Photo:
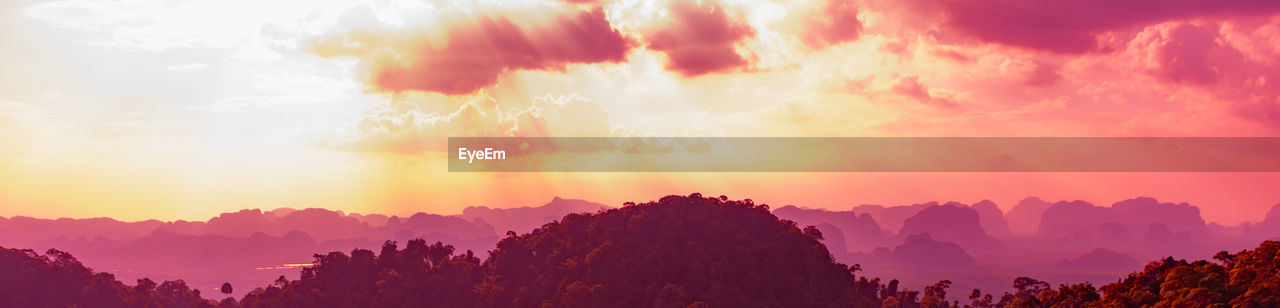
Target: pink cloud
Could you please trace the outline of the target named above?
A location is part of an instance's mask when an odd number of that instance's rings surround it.
[[[737,52],[734,47],[738,43],[753,36],[755,32],[751,26],[731,19],[723,5],[710,1],[699,4],[691,1],[677,1],[671,5],[670,10],[675,17],[675,21],[649,35],[649,49],[667,54],[666,69],[680,74],[685,77],[694,77],[711,73],[728,72],[748,66],[751,61]]]
[[[1056,83],[1062,79],[1062,77],[1057,71],[1055,67],[1044,62],[1036,61],[1031,71],[1026,76],[1023,82],[1024,85],[1034,87],[1041,87],[1050,86]]]
[[[1189,86],[1212,95],[1218,102],[1228,104],[1240,117],[1260,122],[1272,127],[1280,128],[1280,87],[1274,80],[1280,80],[1280,56],[1263,52],[1248,55],[1228,42],[1233,31],[1248,31],[1253,28],[1227,27],[1226,23],[1218,22],[1198,23],[1172,22],[1149,27],[1140,33],[1128,46],[1128,52],[1133,54],[1149,74],[1166,83]],[[1272,25],[1265,25],[1254,28],[1264,29]],[[1260,40],[1270,39],[1265,37],[1256,37]],[[1253,33],[1264,36],[1270,33]]]
[[[1280,2],[1267,0],[1236,0],[1214,1],[1192,0],[1135,0],[1125,1],[1103,0],[1046,0],[1042,1],[1000,0],[981,1],[969,0],[919,0],[914,3],[917,11],[939,13],[946,18],[945,28],[983,41],[1052,52],[1075,54],[1098,50],[1096,35],[1103,32],[1143,26],[1168,21],[1205,17],[1266,16],[1280,11]]]
[[[897,79],[892,87],[892,91],[897,94],[905,96],[916,100],[921,103],[938,106],[948,107],[952,107],[956,106],[956,102],[949,98],[932,94],[926,86],[919,82],[919,76],[904,76]]]
[[[827,0],[821,15],[812,19],[807,25],[804,33],[801,38],[809,47],[818,49],[832,45],[857,40],[862,30],[862,24],[858,17],[858,5],[852,0]]]
[[[1153,75],[1165,80],[1195,84],[1212,84],[1218,81],[1220,69],[1215,61],[1241,58],[1229,49],[1224,49],[1215,42],[1217,35],[1217,29],[1186,24],[1178,24],[1167,29],[1149,42],[1156,45],[1151,48],[1149,56],[1156,64]]]
[[[614,29],[606,19],[601,8],[558,16],[550,25],[539,27],[523,27],[504,17],[482,17],[467,25],[454,27],[448,31],[447,43],[441,48],[434,48],[428,45],[425,38],[411,34],[398,36],[393,33],[353,33],[319,42],[317,48],[320,55],[361,56],[371,66],[370,81],[377,90],[392,92],[421,91],[455,95],[470,94],[497,83],[499,77],[506,72],[518,70],[563,70],[567,64],[584,63],[614,63],[624,61],[634,42]],[[360,46],[393,47],[399,55],[406,55],[410,58],[389,60],[379,50],[348,47],[352,41],[359,42]],[[393,42],[401,39],[408,42]]]

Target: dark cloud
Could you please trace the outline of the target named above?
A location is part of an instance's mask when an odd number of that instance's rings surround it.
[[[1099,49],[1095,36],[1102,32],[1143,26],[1169,21],[1212,16],[1266,16],[1280,12],[1280,1],[1268,0],[1229,0],[1215,1],[1193,0],[1046,0],[1036,1],[1014,0],[914,0],[913,4],[918,12],[940,13],[946,20],[943,26],[967,36],[994,43],[1060,53],[1083,53]]]

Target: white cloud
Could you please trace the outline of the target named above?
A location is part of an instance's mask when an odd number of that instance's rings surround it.
[[[196,63],[191,63],[179,65],[175,65],[167,66],[168,69],[176,71],[195,71],[207,69],[211,67],[209,64],[201,62],[194,62]]]
[[[177,48],[211,48],[244,49],[241,53],[262,56],[265,48],[297,48],[291,44],[278,44],[280,32],[272,29],[295,27],[327,12],[338,11],[367,2],[348,0],[313,1],[297,0],[276,1],[222,0],[167,1],[159,0],[92,1],[87,0],[66,0],[37,3],[26,6],[23,11],[27,16],[59,28],[92,34],[86,43],[97,46],[136,51],[161,52]]]
[[[416,154],[444,149],[448,137],[484,137],[517,136],[535,137],[598,136],[604,137],[617,135],[622,132],[612,127],[610,114],[593,101],[576,95],[564,96],[547,95],[535,98],[529,108],[503,110],[491,97],[482,97],[465,102],[455,111],[448,113],[428,112],[409,102],[394,102],[379,106],[361,116],[354,122],[340,130],[314,133],[304,136],[304,143],[328,149],[368,152],[386,152],[406,154]]]

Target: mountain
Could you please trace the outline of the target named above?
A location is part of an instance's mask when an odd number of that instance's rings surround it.
[[[828,249],[837,262],[849,262],[854,260],[853,254],[850,253],[846,243],[845,235],[837,226],[825,223],[813,225],[822,235],[821,241]]]
[[[1114,203],[1111,208],[1117,220],[1136,225],[1148,225],[1161,224],[1167,227],[1172,233],[1187,232],[1196,235],[1201,235],[1207,233],[1207,225],[1201,215],[1199,208],[1186,203],[1161,203],[1154,198],[1140,197]]]
[[[483,206],[474,206],[465,208],[459,217],[469,221],[479,220],[486,224],[492,225],[494,229],[500,233],[506,233],[506,231],[525,232],[537,228],[545,223],[555,220],[572,213],[591,213],[610,208],[602,204],[576,199],[566,199],[555,197],[551,201],[541,206],[535,207],[501,208],[491,208]]]
[[[247,209],[232,213],[223,213],[216,217],[211,218],[204,225],[203,234],[217,235],[231,237],[245,237],[255,233],[262,233],[275,235],[283,233],[282,229],[274,225],[280,218],[272,215],[266,215],[259,209]]]
[[[416,235],[450,236],[455,236],[465,238],[491,238],[497,235],[493,226],[485,224],[481,221],[470,221],[459,217],[422,213],[417,213],[403,220],[396,216],[391,217],[382,229],[386,231],[409,231]]]
[[[376,228],[347,215],[342,212],[316,208],[308,208],[302,210],[292,211],[280,217],[274,227],[279,231],[267,234],[282,235],[289,232],[299,231],[307,234],[319,241],[356,237],[369,237]]]
[[[944,205],[928,207],[905,221],[899,235],[929,234],[932,238],[940,241],[956,243],[968,250],[982,252],[988,252],[1003,248],[1002,244],[996,239],[987,234],[981,225],[977,211],[958,203],[948,203]]]
[[[1280,204],[1277,204],[1271,207],[1264,217],[1263,220],[1254,225],[1248,227],[1244,233],[1248,236],[1255,238],[1266,239],[1276,239],[1280,238]]]
[[[915,215],[926,208],[939,205],[939,202],[930,202],[926,203],[916,204],[911,205],[887,207],[880,205],[860,205],[852,209],[853,212],[860,213],[865,213],[871,215],[874,220],[878,222],[880,226],[886,230],[900,230],[904,221],[909,218]]]
[[[980,223],[984,230],[989,234],[995,237],[1008,237],[1013,235],[1008,223],[1005,218],[1005,213],[998,208],[995,203],[989,200],[983,200],[970,206],[978,215]]]
[[[1017,203],[1005,216],[1005,218],[1011,231],[1018,234],[1031,234],[1036,233],[1041,222],[1042,215],[1052,204],[1037,197],[1027,197]]]
[[[1054,204],[1043,213],[1039,228],[1039,234],[1052,237],[1075,238],[1081,240],[1098,239],[1137,238],[1156,225],[1161,225],[1172,233],[1185,233],[1189,236],[1200,236],[1208,233],[1208,227],[1200,215],[1199,208],[1185,203],[1161,203],[1152,198],[1141,197],[1118,202],[1109,207],[1099,207],[1083,201],[1059,202]]]
[[[1141,263],[1136,259],[1131,256],[1110,249],[1102,248],[1098,248],[1079,256],[1061,261],[1061,265],[1073,271],[1098,270],[1108,271],[1112,270],[1127,271],[1131,271],[1141,268]]]
[[[803,226],[816,226],[824,224],[828,224],[841,231],[845,242],[840,246],[847,247],[848,252],[866,252],[879,247],[887,247],[891,245],[890,237],[876,222],[869,214],[864,213],[860,215],[852,211],[831,211],[819,209],[805,209],[789,205],[774,210],[773,214],[780,218],[794,221]],[[832,245],[828,241],[828,247]]]
[[[928,233],[921,233],[906,236],[904,243],[895,247],[891,250],[882,248],[868,254],[867,260],[873,265],[906,269],[943,269],[950,270],[972,268],[976,263],[975,259],[968,254],[960,245],[948,242],[935,241]]]
[[[114,240],[128,240],[144,236],[165,223],[155,220],[150,220],[138,222],[124,222],[108,218],[73,219],[69,218],[53,219],[41,219],[21,216],[0,220],[0,245],[12,247],[28,247],[33,243],[43,240],[60,237],[77,238],[104,238]]]
[[[1087,202],[1078,200],[1071,202],[1062,201],[1055,203],[1045,210],[1041,218],[1037,233],[1046,236],[1057,236],[1062,237],[1071,236],[1086,240],[1091,238],[1091,234],[1082,228],[1091,228],[1103,220],[1111,220],[1105,216],[1110,212],[1104,208],[1095,206]]]

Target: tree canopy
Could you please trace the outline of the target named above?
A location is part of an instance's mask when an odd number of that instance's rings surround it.
[[[685,307],[691,305],[730,306],[842,306],[879,304],[879,280],[855,279],[854,268],[835,262],[820,241],[821,233],[814,228],[799,228],[795,223],[772,216],[767,205],[697,195],[667,197],[655,202],[636,204],[592,214],[571,214],[524,235],[508,234],[482,263],[471,251],[456,255],[451,246],[414,239],[403,249],[388,241],[377,255],[367,250],[316,255],[316,266],[305,269],[300,280],[285,282],[251,292],[241,303],[253,307],[331,307],[380,303],[397,306],[591,307],[610,306]]]
[[[214,305],[200,296],[200,290],[191,290],[183,280],[166,281],[158,285],[150,279],[139,279],[135,286],[130,287],[119,281],[110,273],[94,272],[84,266],[69,253],[51,249],[42,255],[28,249],[20,250],[0,247],[0,307],[157,307],[172,308],[205,307]]]

